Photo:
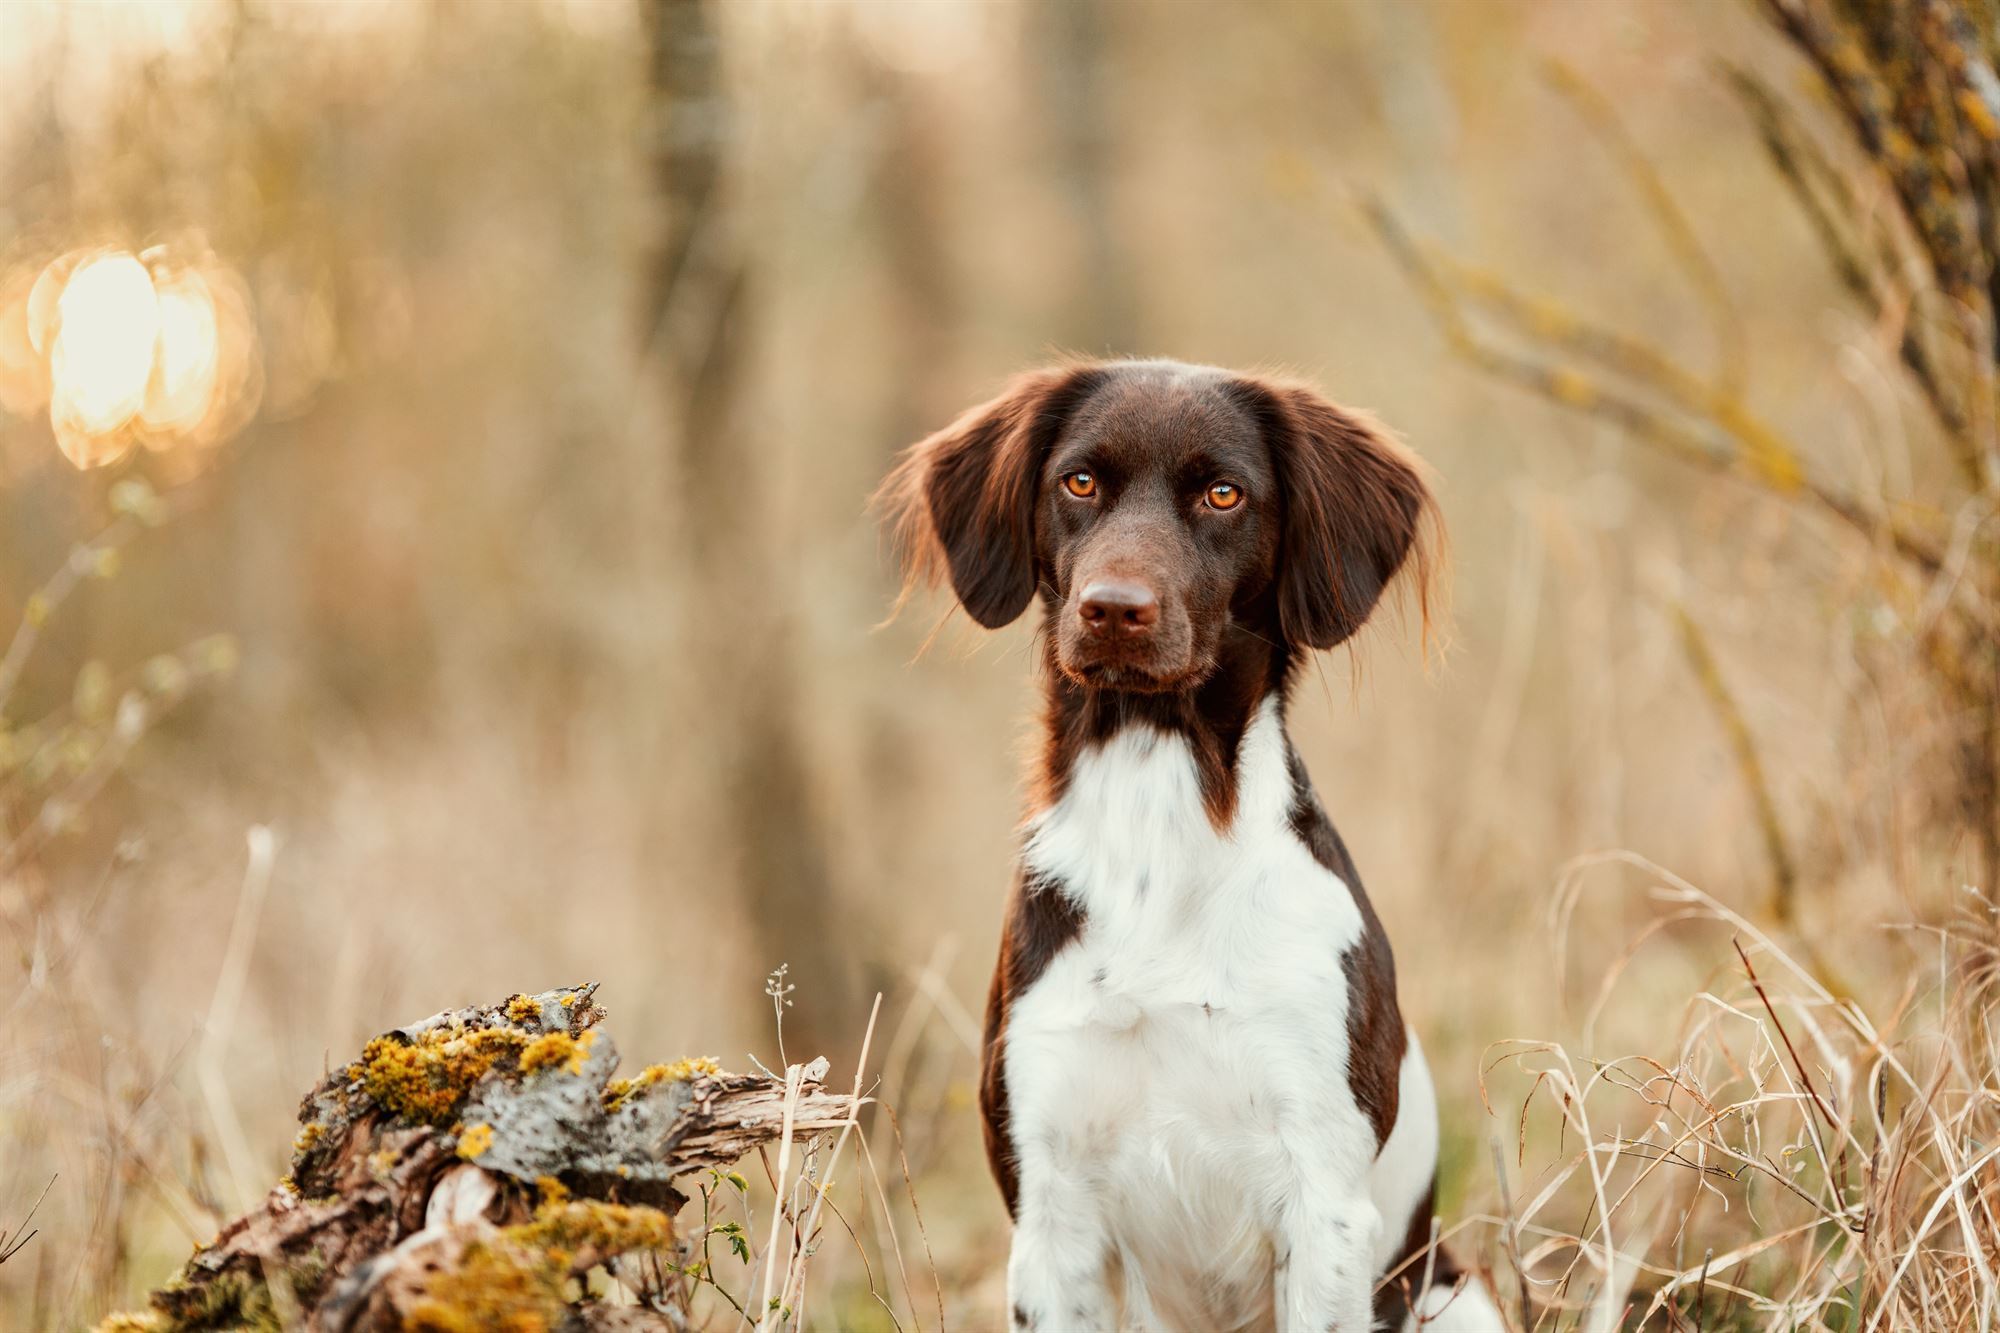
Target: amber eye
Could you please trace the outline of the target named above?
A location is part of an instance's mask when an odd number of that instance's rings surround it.
[[[1063,484],[1070,494],[1078,498],[1091,498],[1097,493],[1097,481],[1093,474],[1087,471],[1077,471],[1063,477]]]
[[[1234,484],[1226,482],[1218,482],[1211,485],[1206,492],[1206,500],[1209,506],[1218,510],[1230,510],[1240,505],[1243,499],[1243,490]]]

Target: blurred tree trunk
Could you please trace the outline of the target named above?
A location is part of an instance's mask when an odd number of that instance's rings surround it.
[[[1102,356],[1140,352],[1136,288],[1127,247],[1118,238],[1111,180],[1116,148],[1106,83],[1108,7],[1100,0],[1052,0],[1035,8],[1030,39],[1030,62],[1042,76],[1046,119],[1054,144],[1054,173],[1070,210],[1081,271],[1073,288],[1075,301],[1065,318],[1066,337],[1077,349]]]
[[[965,387],[955,371],[964,311],[946,239],[952,232],[943,181],[950,148],[938,116],[921,86],[904,74],[885,70],[857,53],[857,79],[882,109],[886,134],[870,191],[891,309],[889,331],[895,387],[881,465],[885,472],[895,453],[957,414]]]
[[[823,841],[812,804],[809,766],[795,726],[786,586],[771,554],[757,477],[766,472],[743,410],[751,267],[727,193],[727,177],[738,142],[714,18],[702,0],[650,0],[643,10],[649,65],[648,153],[665,213],[659,245],[644,278],[640,316],[644,350],[662,377],[670,431],[666,510],[682,530],[675,550],[688,564],[676,576],[692,590],[680,638],[704,697],[683,704],[675,719],[696,729],[695,743],[717,759],[712,810],[720,826],[708,830],[661,827],[659,839],[702,839],[726,869],[722,883],[742,894],[764,970],[786,964],[803,1002],[787,1019],[796,1049],[849,1040],[858,1031],[856,965],[844,954]],[[687,737],[676,734],[659,741],[685,754]]]

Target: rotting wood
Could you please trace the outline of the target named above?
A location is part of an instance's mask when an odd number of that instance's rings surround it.
[[[614,1078],[618,1058],[590,984],[437,1014],[382,1034],[305,1096],[291,1173],[254,1209],[229,1224],[138,1312],[112,1316],[99,1333],[188,1333],[201,1329],[302,1327],[315,1333],[368,1333],[396,1329],[445,1333],[501,1326],[573,1330],[683,1329],[689,1326],[690,1264],[701,1237],[684,1241],[674,1228],[685,1176],[731,1164],[780,1137],[785,1097],[783,1080],[723,1072],[709,1059],[650,1066],[632,1078]],[[824,1059],[803,1067],[792,1133],[807,1138],[847,1122],[856,1100],[824,1089]],[[616,1270],[639,1304],[612,1307],[584,1295],[592,1269]]]

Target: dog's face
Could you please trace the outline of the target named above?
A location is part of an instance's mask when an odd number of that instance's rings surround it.
[[[898,517],[913,576],[947,574],[966,611],[989,628],[1013,621],[1039,591],[1046,606],[1057,668],[1085,687],[1148,692],[1191,688],[1209,677],[1231,632],[1301,649],[1330,647],[1355,633],[1414,549],[1420,596],[1428,576],[1432,499],[1413,460],[1363,416],[1343,411],[1307,388],[1171,362],[1112,362],[1034,372],[911,450],[884,490]]]
[[[1059,669],[1086,686],[1148,691],[1198,684],[1213,669],[1224,632],[1232,625],[1268,632],[1281,514],[1274,459],[1253,417],[1215,384],[1192,383],[1177,373],[1148,367],[1112,375],[1071,414],[1039,469],[1034,548]]]

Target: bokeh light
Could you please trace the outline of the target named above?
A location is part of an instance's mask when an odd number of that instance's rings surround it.
[[[98,441],[113,434],[144,410],[149,382],[162,343],[158,300],[148,270],[132,255],[113,252],[78,264],[63,286],[57,302],[57,327],[49,354],[52,380],[51,421],[73,462],[84,463],[70,448],[69,441],[79,436]]]
[[[192,258],[164,246],[137,253],[116,247],[73,251],[42,265],[30,283],[17,272],[0,283],[0,401],[19,413],[45,406],[57,446],[72,465],[86,469],[117,461],[139,445],[154,450],[213,445],[235,432],[255,409],[260,389],[260,362],[249,303],[235,277],[196,247],[182,247]]]

